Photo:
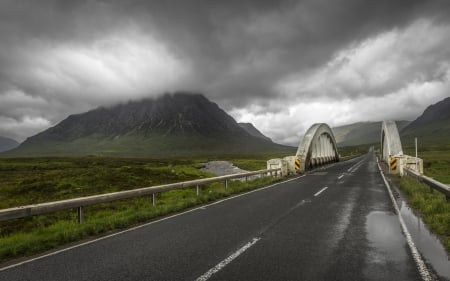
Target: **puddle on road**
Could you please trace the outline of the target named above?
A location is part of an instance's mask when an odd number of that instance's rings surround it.
[[[399,204],[401,214],[417,248],[424,258],[434,269],[439,276],[444,278],[450,280],[450,261],[440,240],[427,229],[420,217],[416,216],[404,201],[400,201]]]
[[[376,253],[373,256],[371,262],[375,263],[396,262],[402,263],[407,259],[407,255],[405,248],[406,243],[403,235],[396,215],[391,213],[378,211],[373,211],[367,217],[366,225],[367,233],[367,237]]]
[[[410,269],[406,266],[409,264],[405,261],[408,259],[407,246],[406,241],[401,231],[398,219],[396,215],[388,212],[374,211],[369,214],[366,219],[366,224],[367,238],[370,244],[370,249],[366,258],[366,265],[364,272],[368,280],[396,280],[396,275],[401,276],[407,276]],[[385,276],[380,276],[380,274],[385,274]]]
[[[402,267],[408,257],[408,248],[398,220],[397,215],[387,212],[376,211],[370,213],[367,217],[366,223],[367,237],[372,248],[367,259],[368,268],[366,270],[366,274],[370,276],[371,267],[376,267],[380,268],[394,266],[396,270],[403,271],[408,269]],[[404,201],[400,201],[399,204],[401,214],[416,246],[426,262],[430,265],[440,278],[444,280],[450,280],[450,261],[439,239],[429,231],[420,218],[416,216]]]

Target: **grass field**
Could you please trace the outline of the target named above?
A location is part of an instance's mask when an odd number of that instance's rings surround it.
[[[441,193],[431,189],[426,185],[408,177],[403,177],[400,182],[400,186],[403,191],[407,195],[409,204],[414,208],[420,211],[424,220],[434,233],[438,234],[442,239],[447,250],[450,254],[450,203],[446,201],[445,196]],[[429,143],[421,144],[419,141],[418,157],[422,158],[424,162],[424,174],[446,184],[450,184],[450,143]],[[404,154],[415,156],[415,149],[413,145],[408,143],[404,148]]]
[[[418,157],[423,159],[424,163],[424,174],[437,180],[444,183],[450,184],[450,143],[446,144],[433,145],[431,144],[421,146],[419,142]],[[413,145],[404,146],[404,153],[411,156],[415,156],[415,149]]]
[[[125,190],[208,177],[213,175],[201,171],[202,163],[213,159],[177,160],[134,159],[89,157],[79,158],[41,158],[19,159],[0,159],[0,209],[91,195]],[[196,196],[195,189],[177,190],[157,194],[156,206],[152,206],[150,197],[132,199],[97,205],[85,208],[85,220],[83,224],[78,224],[75,210],[65,211],[23,219],[0,222],[0,262],[45,251],[65,244],[148,221],[159,217],[234,194],[267,185],[281,179],[271,178],[263,178],[248,182],[232,181],[226,190],[221,182],[201,187],[200,195]],[[228,159],[241,168],[249,170],[266,169],[266,159]]]

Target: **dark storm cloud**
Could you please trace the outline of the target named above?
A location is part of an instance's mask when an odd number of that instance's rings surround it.
[[[370,36],[394,28],[402,28],[420,15],[431,15],[434,20],[447,20],[449,4],[445,1],[337,1],[312,1],[181,1],[157,1],[143,4],[136,2],[127,6],[127,11],[136,16],[142,26],[151,26],[176,53],[190,59],[194,66],[193,87],[205,93],[228,108],[235,106],[240,107],[249,103],[262,102],[258,99],[272,99],[275,94],[273,85],[288,74],[317,67],[331,59],[337,50],[361,41]],[[346,91],[347,95],[358,95],[362,92]]]
[[[267,112],[286,112],[286,99],[290,100],[290,106],[297,102],[325,101],[329,104],[345,99],[388,96],[403,91],[418,81],[434,85],[435,98],[441,97],[444,90],[435,81],[448,81],[448,67],[444,64],[436,66],[449,55],[449,49],[443,47],[444,41],[435,40],[436,46],[411,48],[397,43],[410,40],[411,34],[430,31],[446,38],[450,8],[450,1],[381,0],[377,1],[339,0],[275,1],[217,1],[205,0],[177,1],[33,1],[2,0],[0,6],[0,134],[22,139],[29,134],[43,129],[65,118],[68,114],[82,112],[96,106],[160,94],[165,91],[184,90],[200,91],[228,110],[233,110],[238,117]],[[366,56],[374,58],[385,57],[388,47],[392,47],[392,58],[401,57],[402,67],[391,71],[394,79],[376,78],[380,69],[357,69]],[[390,69],[388,62],[378,68]],[[373,50],[380,45],[384,52]],[[272,137],[277,140],[278,130]],[[259,125],[265,127],[262,119]]]

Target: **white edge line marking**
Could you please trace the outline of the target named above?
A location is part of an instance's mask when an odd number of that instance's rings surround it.
[[[315,194],[314,195],[315,197],[319,195],[329,187],[325,187],[323,188]]]
[[[227,265],[255,244],[261,239],[257,237],[258,238],[252,238],[254,239],[250,242],[249,242],[232,254],[209,270],[201,276],[196,279],[196,281],[205,281],[209,279],[212,275],[218,272]]]
[[[198,210],[204,210],[204,208],[218,204],[230,200],[240,197],[245,196],[252,193],[264,190],[269,188],[301,178],[307,175],[303,175],[284,181],[280,182],[264,187],[260,188],[244,193],[228,197],[218,201],[179,213],[166,217],[147,223],[134,227],[115,233],[92,240],[59,250],[40,256],[27,260],[14,264],[4,267],[0,268],[0,272],[6,270],[16,267],[38,260],[55,255],[83,246],[116,236],[132,231],[154,224],[160,222],[167,220]]]
[[[403,219],[396,201],[395,200],[389,184],[386,179],[381,168],[377,158],[377,163],[379,170],[389,194],[391,200],[397,213],[399,221],[406,239],[408,245],[419,272],[421,276],[423,281],[429,281],[433,280],[419,252],[414,243],[411,235]]]
[[[337,178],[340,179],[345,176],[343,175],[342,175]]]

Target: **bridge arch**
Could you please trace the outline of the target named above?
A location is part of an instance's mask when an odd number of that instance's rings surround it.
[[[401,141],[397,127],[395,121],[382,121],[381,140],[381,154],[382,158],[385,162],[389,163],[390,157],[395,156],[402,156],[403,154],[402,146]]]
[[[304,171],[329,163],[339,161],[339,156],[335,139],[330,127],[324,123],[318,123],[311,126],[306,133],[299,145],[296,156],[300,161],[300,170]]]

